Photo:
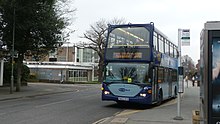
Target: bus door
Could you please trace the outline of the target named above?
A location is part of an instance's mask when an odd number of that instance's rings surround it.
[[[172,69],[169,69],[168,76],[168,80],[169,92],[168,90],[169,94],[168,92],[170,98],[171,96],[172,98]]]
[[[152,75],[153,73],[152,78],[152,101],[157,101],[158,88],[158,84],[157,79],[158,81],[157,76],[158,69],[156,66],[153,70],[153,71]]]
[[[163,90],[163,94],[164,92],[163,96],[164,98],[168,98],[169,96],[169,86],[170,88],[169,83],[169,69],[165,68],[164,71],[164,77]]]

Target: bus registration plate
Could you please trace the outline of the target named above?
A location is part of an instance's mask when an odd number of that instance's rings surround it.
[[[118,100],[121,101],[129,101],[129,98],[123,97],[118,97]]]

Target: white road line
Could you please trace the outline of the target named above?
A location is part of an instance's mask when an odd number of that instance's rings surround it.
[[[91,124],[103,124],[112,118],[113,117],[107,117],[102,119],[101,119]]]
[[[52,105],[59,104],[71,101],[74,99],[68,99],[66,100],[55,102],[50,103],[36,106],[34,107],[39,108],[44,107]]]

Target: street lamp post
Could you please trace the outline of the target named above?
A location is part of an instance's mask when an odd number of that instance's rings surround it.
[[[15,9],[14,7],[13,14],[13,28],[12,43],[12,54],[11,52],[12,60],[11,64],[12,62],[11,67],[11,78],[10,91],[11,95],[13,93],[14,81],[14,72],[13,74],[14,68],[14,46],[15,32]]]

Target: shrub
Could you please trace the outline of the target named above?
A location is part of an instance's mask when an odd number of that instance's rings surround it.
[[[12,67],[11,63],[7,62],[5,62],[4,65],[4,72],[3,79],[4,85],[9,85],[11,81],[11,74],[12,68],[10,67]],[[26,83],[29,77],[30,71],[30,69],[25,65],[23,65],[21,75],[21,81],[22,83]],[[14,77],[14,84],[16,83],[17,77],[17,64],[14,64],[14,71],[13,69]]]

